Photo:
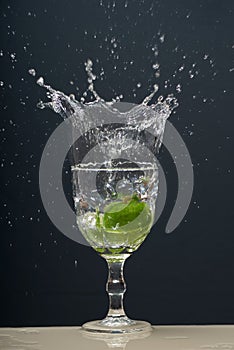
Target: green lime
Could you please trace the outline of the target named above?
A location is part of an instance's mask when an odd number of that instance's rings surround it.
[[[152,222],[152,215],[149,207],[147,203],[140,201],[137,196],[134,196],[127,204],[122,201],[113,202],[104,208],[103,225],[104,229],[108,232],[122,233],[123,232],[128,233],[137,232],[141,233],[146,231],[149,232]]]
[[[153,214],[148,204],[139,200],[137,196],[125,197],[122,201],[118,200],[114,201],[104,208],[104,213],[100,213],[98,209],[94,212],[85,214],[82,218],[82,220],[78,220],[78,225],[86,238],[94,249],[101,253],[108,251],[112,254],[119,254],[126,249],[129,252],[136,250],[145,239],[151,228],[153,221]]]

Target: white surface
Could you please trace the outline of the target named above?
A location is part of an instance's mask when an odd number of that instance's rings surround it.
[[[119,337],[115,336],[108,340],[86,339],[82,333],[80,327],[49,327],[27,328],[0,328],[0,350],[79,350],[97,350],[113,348],[117,349],[136,350],[190,350],[204,350],[215,349],[230,350],[234,349],[234,325],[228,326],[154,326],[151,334],[147,337],[143,339],[134,339],[130,340],[125,337]]]

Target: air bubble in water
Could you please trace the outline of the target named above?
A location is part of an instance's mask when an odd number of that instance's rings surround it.
[[[2,81],[0,81],[0,85],[1,87],[4,86],[4,82]]]

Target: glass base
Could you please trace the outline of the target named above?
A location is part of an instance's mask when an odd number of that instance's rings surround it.
[[[151,324],[145,321],[133,320],[129,319],[127,316],[111,317],[109,316],[102,320],[92,321],[86,323],[82,325],[82,331],[83,331],[95,334],[132,334],[147,333],[151,331],[152,329]]]

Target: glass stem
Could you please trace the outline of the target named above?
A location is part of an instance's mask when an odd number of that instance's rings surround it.
[[[126,290],[126,285],[124,280],[123,269],[126,258],[130,255],[124,253],[123,255],[114,257],[102,256],[106,259],[108,266],[109,273],[108,280],[106,286],[106,290],[109,296],[109,310],[107,316],[113,318],[126,317],[123,304],[123,300],[124,294]]]

